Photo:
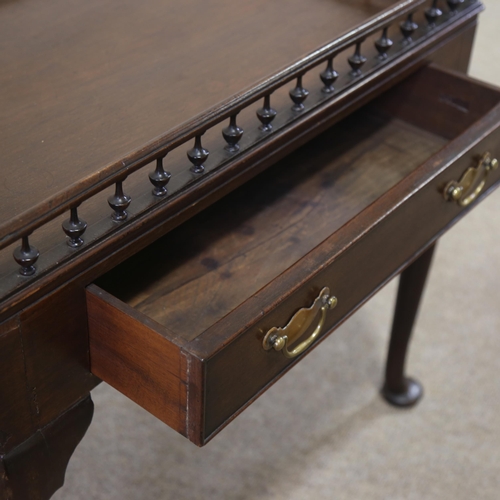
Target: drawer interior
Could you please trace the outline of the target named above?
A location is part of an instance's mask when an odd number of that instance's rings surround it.
[[[189,342],[255,293],[328,237],[349,220],[363,210],[447,142],[443,137],[399,119],[363,109],[285,159],[110,272],[97,282],[100,287],[166,327]]]
[[[91,371],[198,445],[206,443],[303,356],[289,359],[280,352],[264,349],[263,340],[272,327],[285,326],[295,312],[309,306],[326,286],[338,297],[337,307],[327,315],[321,336],[305,353],[320,343],[322,339],[408,263],[466,210],[462,205],[446,201],[442,193],[447,182],[460,177],[480,153],[500,154],[500,92],[466,77],[428,66],[388,92],[120,265],[87,288]],[[491,188],[500,183],[498,171],[487,179]]]
[[[193,340],[279,275],[370,205],[450,141],[458,136],[499,102],[499,95],[496,90],[429,66],[326,132],[102,277],[97,283],[101,288],[168,329],[177,338],[186,343]]]

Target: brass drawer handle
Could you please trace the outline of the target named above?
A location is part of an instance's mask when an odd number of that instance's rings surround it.
[[[450,181],[446,186],[444,190],[444,196],[447,201],[457,201],[459,205],[466,207],[476,199],[484,188],[489,172],[498,168],[498,159],[492,158],[490,153],[486,152],[480,159],[477,166],[468,168],[459,181]]]
[[[269,330],[265,336],[263,342],[264,349],[269,350],[273,348],[277,351],[282,351],[285,357],[290,358],[294,358],[306,350],[314,341],[320,333],[324,325],[327,311],[334,308],[337,304],[337,298],[330,295],[329,287],[324,287],[313,303],[309,308],[302,308],[297,311],[285,327],[274,327]],[[311,325],[319,312],[320,314],[319,321],[313,333],[305,340],[292,350],[288,350],[288,345],[291,344],[301,336]]]

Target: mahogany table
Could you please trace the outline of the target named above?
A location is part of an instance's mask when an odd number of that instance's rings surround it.
[[[90,390],[104,380],[200,447],[205,444],[394,276],[401,276],[382,394],[397,407],[415,404],[423,394],[420,382],[405,376],[405,359],[411,332],[437,239],[499,184],[500,90],[465,76],[481,3],[475,0],[265,1],[168,2],[27,0],[2,3],[0,14],[3,65],[0,75],[2,175],[0,201],[0,499],[47,499],[63,484],[66,465],[93,418]]]

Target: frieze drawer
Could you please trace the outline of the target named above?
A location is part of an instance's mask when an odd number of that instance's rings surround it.
[[[437,237],[496,186],[500,179],[497,159],[500,154],[500,90],[433,66],[423,69],[292,154],[120,265],[87,288],[91,363],[91,371],[198,445],[202,445],[320,342],[382,286],[425,250]]]

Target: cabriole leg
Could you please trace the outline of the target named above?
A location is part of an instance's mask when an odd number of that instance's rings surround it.
[[[0,500],[47,500],[63,485],[66,468],[73,452],[85,433],[91,421],[93,413],[93,404],[90,395],[68,410],[47,426],[39,430],[35,434],[5,455],[0,457]]]
[[[388,402],[396,406],[405,407],[413,405],[422,397],[423,391],[421,384],[417,381],[405,376],[405,363],[407,351],[413,327],[434,251],[436,245],[433,245],[401,273],[394,317],[386,365],[385,382],[382,390],[382,394]]]

